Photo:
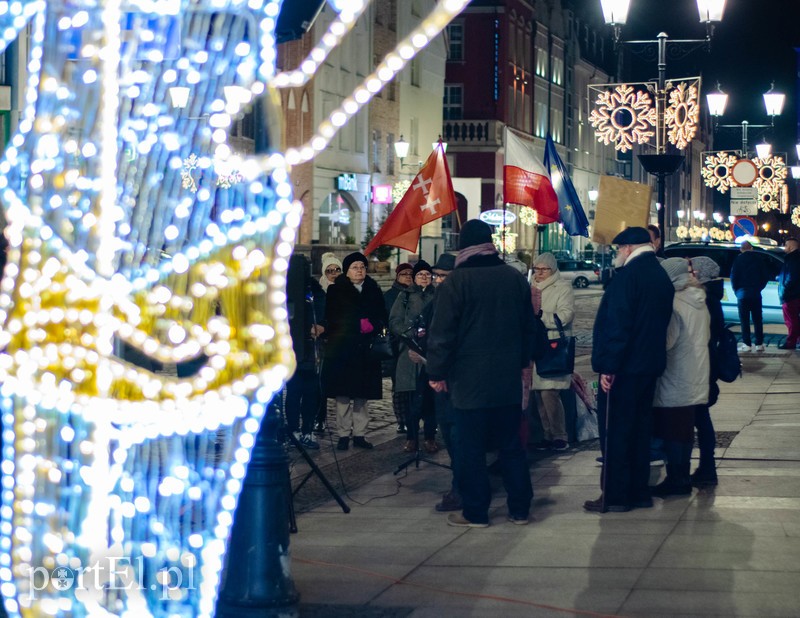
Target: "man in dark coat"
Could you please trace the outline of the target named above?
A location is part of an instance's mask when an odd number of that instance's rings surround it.
[[[397,392],[395,388],[395,379],[399,355],[401,354],[398,338],[391,335],[392,349],[394,355],[393,359],[384,362],[384,375],[390,375],[392,383],[392,399],[393,409],[397,423],[397,433],[406,433],[406,418],[408,414],[410,403],[410,395],[407,391]],[[390,289],[384,293],[384,301],[387,315],[390,315],[395,302],[400,293],[406,291],[413,281],[413,266],[408,263],[400,263],[395,269],[396,277]]]
[[[367,399],[380,400],[382,396],[382,379],[380,362],[370,358],[370,344],[376,333],[386,326],[387,318],[381,290],[377,283],[366,274],[367,260],[363,254],[357,252],[349,255],[343,260],[343,272],[328,289],[326,307],[328,337],[325,349],[325,376],[326,396],[336,398],[338,441],[337,449],[347,450],[352,430],[354,446],[369,449],[373,446],[364,438],[369,418]]]
[[[786,256],[779,277],[779,294],[782,304],[784,319],[788,331],[787,340],[778,348],[792,350],[796,349],[797,344],[800,339],[800,250],[800,244],[797,239],[791,238],[786,240],[784,248]]]
[[[433,321],[428,333],[427,369],[431,386],[436,392],[449,391],[456,420],[456,461],[463,512],[448,515],[448,525],[486,528],[491,495],[485,456],[488,445],[498,446],[507,499],[509,520],[517,524],[527,523],[533,493],[525,453],[520,436],[522,390],[520,386],[522,369],[527,367],[531,360],[534,319],[528,284],[521,274],[501,260],[492,242],[492,229],[483,222],[474,219],[464,225],[460,234],[460,252],[453,271],[437,289]]]
[[[731,285],[736,295],[741,328],[742,340],[739,347],[739,351],[764,351],[763,338],[762,300],[761,292],[766,286],[768,279],[763,259],[753,249],[752,245],[746,241],[742,241],[740,248],[740,253],[735,259],[731,268]],[[750,320],[751,314],[755,333],[755,345],[751,347]]]
[[[657,260],[647,228],[631,227],[618,234],[611,243],[619,245],[615,260],[616,274],[604,294],[596,316],[593,335],[592,367],[600,376],[601,393],[599,399],[598,417],[604,460],[601,476],[602,495],[599,499],[586,501],[583,508],[598,512],[624,512],[632,508],[653,506],[648,486],[652,416],[652,406],[656,381],[666,367],[666,334],[672,311],[674,288],[668,276]]]
[[[312,433],[313,425],[320,401],[320,386],[318,370],[318,357],[319,351],[317,339],[324,333],[325,293],[318,281],[311,277],[310,264],[307,258],[300,254],[291,255],[287,281],[287,306],[289,314],[290,331],[297,365],[294,375],[287,383],[285,405],[287,428],[305,448],[319,449],[319,445],[313,438]]]

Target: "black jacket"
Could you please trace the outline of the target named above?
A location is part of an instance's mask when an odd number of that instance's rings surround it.
[[[298,369],[315,369],[315,346],[319,344],[310,336],[311,329],[314,324],[325,326],[326,295],[318,281],[309,276],[305,283],[305,296],[302,305],[298,307],[296,302],[290,299],[287,303],[290,317],[290,328]]]
[[[710,315],[710,339],[709,343],[710,361],[710,374],[709,407],[714,405],[718,399],[719,389],[717,384],[718,374],[717,348],[724,332],[725,324],[721,301],[724,295],[724,284],[721,278],[704,283],[704,287],[706,291],[706,305]]]
[[[623,267],[616,270],[615,274],[603,296],[595,320],[593,335],[592,368],[600,374],[660,376],[666,365],[666,334],[673,308],[674,288],[666,272],[660,265],[654,252],[646,252],[635,257]]]
[[[784,264],[778,277],[779,285],[779,295],[780,299],[783,303],[800,298],[800,250],[796,250],[785,255]]]
[[[529,287],[522,275],[495,255],[474,257],[455,269],[437,289],[432,323],[428,331],[427,372],[432,381],[446,379],[454,409],[477,409],[521,404],[521,370],[530,363],[534,320]]]
[[[768,279],[763,258],[754,250],[749,250],[740,253],[734,260],[731,270],[731,285],[738,299],[747,299],[760,298],[761,292],[766,286]]]
[[[344,396],[352,398],[382,399],[381,363],[369,359],[369,345],[375,333],[386,326],[387,318],[382,293],[376,281],[367,275],[360,293],[345,274],[341,274],[328,289],[326,303],[327,339],[325,347],[325,363],[324,372],[326,397]],[[364,335],[360,333],[362,317],[368,319],[374,328],[373,333]]]

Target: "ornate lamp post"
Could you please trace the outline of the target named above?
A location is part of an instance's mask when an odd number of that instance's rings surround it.
[[[601,0],[605,23],[614,28],[615,45],[643,46],[656,44],[658,52],[658,77],[655,86],[655,113],[651,120],[655,128],[655,146],[656,154],[638,155],[639,161],[646,171],[657,178],[658,222],[662,238],[666,238],[665,222],[666,218],[665,189],[665,177],[675,172],[684,160],[683,154],[666,154],[666,146],[668,139],[682,150],[693,137],[698,114],[696,102],[696,86],[682,88],[683,84],[668,93],[668,83],[666,75],[667,46],[683,48],[683,56],[702,46],[709,50],[715,24],[722,20],[726,0],[697,0],[698,11],[700,22],[706,24],[706,37],[702,39],[686,39],[670,40],[665,32],[658,33],[656,40],[641,40],[621,41],[621,29],[626,23],[630,0]],[[669,115],[667,102],[668,94],[670,99],[669,110],[674,109],[674,116]],[[670,122],[672,127],[668,133],[667,126]],[[637,143],[647,143],[645,138]],[[626,149],[631,148],[628,142]]]

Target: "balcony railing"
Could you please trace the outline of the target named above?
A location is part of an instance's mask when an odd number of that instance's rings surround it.
[[[443,124],[443,138],[447,143],[449,147],[469,146],[498,147],[502,146],[502,133],[504,126],[502,122],[495,120],[446,120]]]

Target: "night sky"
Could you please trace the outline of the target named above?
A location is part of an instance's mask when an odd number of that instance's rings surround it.
[[[702,75],[704,93],[713,90],[717,81],[729,96],[728,105],[720,124],[740,124],[743,119],[753,124],[769,124],[761,96],[775,81],[775,90],[786,93],[787,99],[782,116],[776,119],[775,129],[762,130],[750,129],[749,140],[751,149],[763,137],[773,144],[773,152],[787,152],[789,166],[798,162],[794,146],[798,139],[797,72],[795,46],[800,47],[800,0],[727,0],[723,21],[716,26],[710,55],[701,49],[680,60],[669,58],[667,62],[667,78]],[[654,39],[663,30],[672,39],[705,38],[705,26],[699,23],[696,0],[632,0],[627,22],[622,33],[623,40]],[[657,77],[657,60],[640,61],[626,53],[625,80],[643,81]],[[715,138],[715,148],[741,148],[741,129],[718,129]],[[575,3],[593,13],[597,22],[602,24],[601,0],[579,0]]]

